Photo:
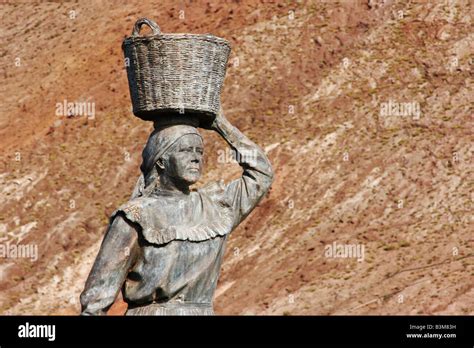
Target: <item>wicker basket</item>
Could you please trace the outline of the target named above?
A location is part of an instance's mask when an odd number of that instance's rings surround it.
[[[184,114],[190,113],[207,122],[215,117],[220,107],[220,95],[231,47],[228,41],[208,34],[204,35],[188,34],[162,34],[157,24],[149,19],[141,18],[135,23],[131,36],[125,39],[122,46],[126,60],[127,73],[134,114],[138,117],[145,120],[157,120],[162,114],[172,112]],[[150,36],[139,36],[140,29],[143,24],[149,25],[154,34]]]

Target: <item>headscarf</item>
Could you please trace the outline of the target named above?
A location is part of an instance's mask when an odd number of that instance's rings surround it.
[[[189,134],[194,134],[202,138],[196,127],[190,125],[178,124],[159,128],[155,128],[149,137],[146,145],[142,153],[142,163],[140,167],[142,173],[141,173],[134,190],[131,199],[144,195],[145,191],[145,184],[147,176],[152,172],[153,167],[157,160],[164,156],[167,151],[183,136]]]

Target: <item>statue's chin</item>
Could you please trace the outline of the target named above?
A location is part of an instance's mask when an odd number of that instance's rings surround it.
[[[196,173],[197,174],[189,174],[184,177],[181,178],[182,182],[189,186],[193,185],[194,184],[199,181],[200,178],[200,174]]]

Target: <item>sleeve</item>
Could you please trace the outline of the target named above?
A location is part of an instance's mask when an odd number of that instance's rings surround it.
[[[88,278],[84,289],[80,297],[81,307],[81,315],[105,315],[110,307],[114,302],[125,280],[130,269],[136,261],[139,250],[137,230],[121,215],[117,215],[111,222],[102,242],[100,249]]]
[[[234,219],[234,227],[238,225],[255,207],[269,189],[273,181],[273,171],[270,162],[262,149],[243,134],[236,128],[225,121],[219,130],[234,152],[236,160],[243,170],[242,176],[226,185],[224,188],[223,200],[226,205],[232,208]]]

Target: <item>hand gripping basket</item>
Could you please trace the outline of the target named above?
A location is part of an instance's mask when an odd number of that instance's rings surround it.
[[[146,18],[141,18],[135,23],[131,36],[125,39],[122,46],[124,52],[130,91],[133,107],[133,114],[142,119],[155,121],[168,112],[197,115],[201,121],[213,119],[220,109],[220,95],[231,47],[228,41],[209,34],[204,35],[190,34],[163,34],[156,23]],[[139,36],[142,24],[148,25],[154,31],[152,36]]]

